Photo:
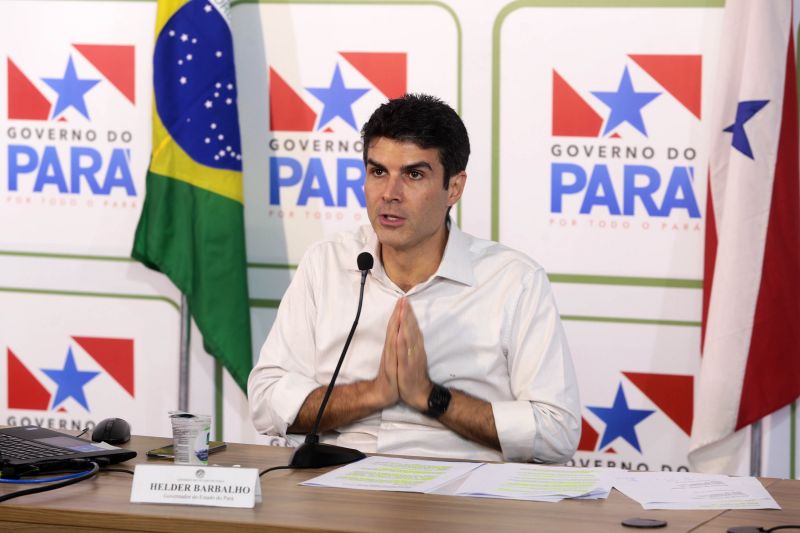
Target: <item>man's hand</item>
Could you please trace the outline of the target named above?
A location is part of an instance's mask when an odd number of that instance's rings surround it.
[[[400,316],[399,333],[397,337],[397,380],[400,398],[405,403],[421,412],[426,412],[428,407],[428,398],[433,386],[428,374],[428,365],[423,336],[411,306],[404,297],[397,303],[402,304]],[[497,450],[501,450],[495,424],[492,408],[490,403],[454,389],[450,389],[452,396],[448,411],[438,420],[444,425],[462,436]]]
[[[397,380],[400,399],[410,406],[422,412],[427,410],[428,398],[432,389],[432,383],[428,374],[428,364],[424,344],[424,339],[413,311],[405,296],[397,302],[400,309],[399,324],[399,330],[396,341],[397,373]]]
[[[320,426],[320,431],[334,429],[365,417],[374,412],[394,405],[400,400],[422,413],[427,411],[427,401],[433,386],[428,374],[428,365],[423,336],[413,311],[406,298],[399,298],[389,320],[378,375],[372,381],[361,381],[335,387]],[[498,450],[500,446],[491,404],[455,389],[451,389],[452,398],[448,410],[438,421],[462,436]],[[308,432],[313,424],[326,387],[320,387],[309,395],[288,432]]]
[[[400,398],[398,387],[398,372],[397,339],[399,333],[401,309],[403,299],[399,299],[388,322],[383,351],[377,376],[373,382],[376,392],[382,403],[386,406],[391,406],[397,403]]]

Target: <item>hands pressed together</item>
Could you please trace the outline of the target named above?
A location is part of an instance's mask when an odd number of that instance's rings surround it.
[[[386,406],[391,406],[400,401],[419,411],[426,411],[428,406],[427,400],[433,386],[428,374],[428,365],[423,336],[410,304],[404,296],[397,301],[389,321],[378,375],[373,382],[380,397]]]
[[[398,299],[388,324],[378,375],[373,380],[361,381],[336,386],[324,415],[319,430],[324,431],[342,426],[363,418],[370,414],[401,402],[423,413],[428,411],[428,401],[433,385],[428,374],[428,365],[423,336],[409,302],[405,297]],[[450,388],[452,399],[446,414],[438,419],[444,425],[466,438],[496,449],[500,449],[491,403]],[[288,432],[293,433],[308,431],[313,423],[324,395],[325,387],[319,387],[308,396]]]

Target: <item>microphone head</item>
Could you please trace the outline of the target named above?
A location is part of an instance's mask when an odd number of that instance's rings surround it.
[[[357,260],[358,269],[361,271],[367,271],[371,269],[374,264],[374,260],[372,255],[368,252],[363,252],[358,255]]]

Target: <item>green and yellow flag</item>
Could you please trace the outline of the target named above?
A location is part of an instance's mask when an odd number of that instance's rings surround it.
[[[153,152],[146,182],[146,195],[133,246],[132,256],[149,267],[162,272],[186,295],[190,311],[203,336],[205,349],[220,361],[244,391],[252,362],[243,211],[242,163],[232,37],[229,22],[229,3],[221,0],[158,0],[153,70]]]

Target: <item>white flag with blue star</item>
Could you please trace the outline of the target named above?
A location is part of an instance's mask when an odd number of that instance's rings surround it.
[[[703,357],[695,397],[695,407],[689,461],[700,471],[734,473],[746,472],[746,427],[796,399],[800,393],[800,272],[800,237],[797,108],[794,50],[791,34],[791,0],[727,0],[720,63],[710,125],[712,135],[706,220]]]

